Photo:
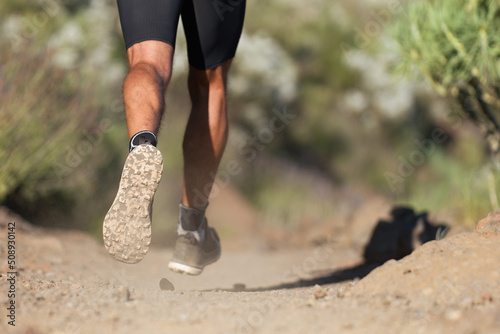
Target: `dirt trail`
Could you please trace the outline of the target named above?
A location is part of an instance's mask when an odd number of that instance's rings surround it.
[[[314,333],[500,333],[500,236],[465,233],[427,243],[400,261],[392,260],[377,268],[360,280],[356,278],[374,268],[367,266],[357,266],[362,260],[357,244],[335,241],[312,247],[270,249],[261,245],[238,250],[233,247],[224,252],[220,262],[208,267],[200,277],[183,276],[168,271],[166,265],[172,250],[153,248],[141,263],[134,265],[120,264],[109,257],[100,242],[82,232],[40,229],[1,208],[0,215],[1,240],[0,332],[41,333]],[[8,221],[16,221],[17,264],[19,273],[16,284],[16,328],[7,325],[8,289],[6,259],[7,226]],[[160,290],[160,282],[163,278],[162,288],[173,286],[176,290]]]

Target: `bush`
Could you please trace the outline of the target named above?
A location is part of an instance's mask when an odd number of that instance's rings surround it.
[[[89,79],[92,75],[82,73],[83,69],[64,70],[54,65],[52,55],[47,52],[40,51],[28,44],[21,52],[14,51],[2,43],[1,47],[3,51],[0,56],[0,98],[0,159],[4,162],[0,169],[0,203],[7,204],[26,216],[38,215],[42,211],[63,209],[69,212],[77,202],[88,202],[93,196],[102,173],[97,171],[103,166],[110,164],[116,157],[117,153],[112,136],[115,130],[112,125],[122,120],[109,113],[109,102],[106,102],[104,93],[111,90],[102,87],[93,80]]]
[[[405,14],[394,25],[394,35],[400,46],[400,69],[407,73],[413,73],[415,68],[432,86],[439,94],[452,97],[458,101],[483,132],[488,140],[492,151],[498,157],[500,153],[500,123],[498,122],[500,102],[500,64],[498,60],[500,56],[500,8],[497,1],[483,0],[449,0],[431,1],[410,2]]]
[[[54,162],[62,158],[67,146],[75,145],[82,138],[74,135],[79,128],[87,129],[96,120],[100,112],[92,98],[82,98],[90,95],[88,86],[81,86],[77,73],[69,73],[52,65],[50,55],[33,51],[29,47],[21,52],[15,52],[4,44],[0,56],[0,63],[4,64],[0,70],[0,84],[2,103],[0,107],[0,158],[5,161],[0,172],[0,201],[4,200],[7,195],[17,189],[21,190],[24,195],[34,199],[43,195],[59,184],[57,174],[54,169]]]

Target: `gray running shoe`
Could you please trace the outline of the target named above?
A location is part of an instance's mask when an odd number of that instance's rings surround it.
[[[203,270],[205,266],[215,262],[220,258],[221,250],[220,241],[216,231],[211,227],[208,226],[206,218],[204,220],[199,230],[204,231],[204,241],[201,243],[197,240],[193,234],[188,232],[187,234],[178,236],[176,242],[174,253],[172,259],[169,263],[168,266],[171,270],[182,274],[195,275],[199,275]]]
[[[163,166],[163,159],[161,153],[154,145],[144,144],[136,147],[129,154],[125,162],[117,194],[112,205],[105,217],[103,225],[103,237],[105,246],[111,256],[116,260],[127,263],[136,263],[143,259],[148,250],[151,240],[151,219],[153,198],[161,178]]]

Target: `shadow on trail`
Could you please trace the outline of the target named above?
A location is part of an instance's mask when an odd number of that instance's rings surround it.
[[[353,267],[337,270],[325,275],[319,277],[308,279],[301,279],[295,282],[278,284],[273,286],[249,289],[230,289],[225,291],[232,291],[257,292],[297,288],[310,287],[317,285],[325,285],[338,283],[352,280],[357,278],[361,279],[370,273],[370,272],[381,264],[361,264]]]
[[[416,215],[412,208],[395,206],[391,211],[391,221],[379,220],[373,231],[372,235],[368,243],[365,247],[363,255],[364,261],[362,264],[352,267],[345,268],[333,271],[318,277],[307,279],[301,279],[297,281],[289,283],[283,283],[271,286],[247,289],[243,286],[239,287],[235,284],[235,288],[223,290],[237,292],[243,291],[248,292],[255,292],[297,288],[338,283],[355,279],[361,279],[369,274],[371,271],[389,260],[394,259],[398,260],[410,254],[415,249],[424,243],[433,240],[441,240],[446,234],[449,227],[445,224],[433,224],[429,222],[427,211]]]

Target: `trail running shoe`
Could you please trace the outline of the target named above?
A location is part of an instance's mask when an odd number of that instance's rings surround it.
[[[103,225],[103,237],[105,246],[111,256],[118,261],[132,264],[141,261],[148,250],[151,240],[151,227],[152,205],[155,193],[161,178],[163,167],[163,159],[161,153],[154,145],[144,144],[136,147],[129,154],[125,162],[117,194],[112,205],[105,217]]]
[[[208,226],[206,218],[204,220],[199,231],[204,231],[200,234],[204,235],[202,242],[198,241],[192,233],[188,232],[187,234],[178,236],[176,242],[174,253],[171,261],[169,262],[168,267],[173,271],[183,274],[194,275],[198,275],[203,271],[204,267],[216,261],[220,258],[221,250],[220,241],[216,231],[211,227]]]

